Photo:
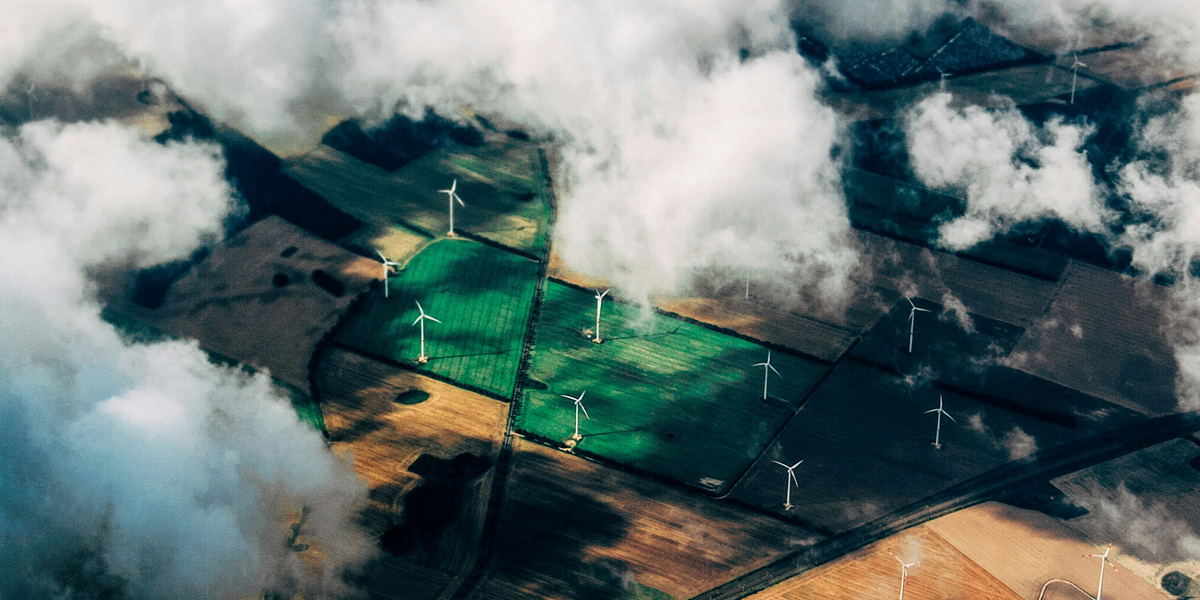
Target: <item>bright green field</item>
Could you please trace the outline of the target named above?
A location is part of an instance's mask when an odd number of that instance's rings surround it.
[[[751,342],[656,314],[644,315],[640,308],[605,300],[601,327],[604,344],[593,344],[580,330],[594,327],[595,299],[591,293],[548,281],[528,376],[547,385],[545,391],[535,382],[525,388],[517,423],[520,430],[553,440],[567,440],[574,431],[573,402],[559,395],[587,392],[583,403],[592,419],[582,420],[580,450],[712,490],[718,490],[749,465],[794,412],[796,403],[813,388],[828,368],[824,365],[775,351],[771,362],[784,377],[772,376],[769,395],[778,399],[769,404],[762,400],[763,369],[750,366],[766,359],[767,350]]]
[[[348,319],[337,340],[344,345],[371,355],[386,357],[444,377],[462,385],[503,397],[509,397],[513,391],[538,272],[538,264],[517,255],[463,239],[447,239],[433,243],[414,257],[400,272],[391,277],[389,297],[385,299],[382,286],[373,291]],[[412,323],[419,315],[415,302],[420,302],[427,314],[443,322],[426,322],[426,351],[430,358],[428,363],[418,366],[415,359],[419,354],[419,327]]]

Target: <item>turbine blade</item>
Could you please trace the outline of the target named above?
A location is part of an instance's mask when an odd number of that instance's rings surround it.
[[[788,472],[788,476],[791,481],[791,482],[795,483],[796,486],[799,487],[799,483],[797,478],[793,470],[789,470]]]
[[[790,469],[794,469],[804,462],[804,460],[801,460],[799,461],[790,467]]]
[[[940,409],[932,409],[930,410],[926,411],[922,414],[927,414],[939,412]]]
[[[561,394],[561,397],[573,400],[574,401],[577,399],[575,398],[565,394]]]
[[[590,416],[589,416],[587,411],[583,404],[580,401],[578,404],[586,419],[590,420]]]
[[[906,296],[905,298],[911,306],[915,309],[916,307],[911,298]]]
[[[431,316],[425,315],[424,316],[425,318],[438,323],[442,323],[441,321]]]
[[[465,208],[465,204],[461,198],[455,193],[453,194],[452,195],[454,200],[458,202],[460,206],[464,206]]]
[[[955,419],[948,413],[943,410],[942,409],[942,414],[953,422],[957,423],[956,419]]]
[[[914,307],[914,310],[918,312],[932,312],[931,310],[922,308],[918,308]]]
[[[452,182],[452,186],[450,191],[453,192],[456,188],[457,183],[457,179],[455,177]]]
[[[768,363],[766,363],[765,367],[769,369],[773,372],[778,376],[782,378],[782,375],[776,370],[774,366],[773,366]]]
[[[785,468],[785,469],[788,468],[788,464],[787,466],[786,464],[776,460],[772,460],[772,462],[776,464]]]
[[[420,315],[413,321],[412,325],[415,325],[422,320],[423,317],[424,319],[424,315]]]
[[[377,249],[376,253],[381,259],[384,263],[387,263],[388,261],[384,255],[380,252]]]
[[[582,392],[581,393],[578,399],[581,403],[586,394],[586,390]]]
[[[757,363],[752,365],[752,367],[764,366],[768,366],[768,363],[764,363]]]
[[[419,311],[422,316],[425,314],[421,305],[418,301],[414,301]]]

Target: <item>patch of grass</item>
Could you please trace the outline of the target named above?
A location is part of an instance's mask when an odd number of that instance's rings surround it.
[[[508,252],[463,239],[449,239],[433,243],[413,258],[407,266],[389,280],[389,296],[385,298],[382,286],[370,293],[356,312],[348,317],[338,339],[341,344],[370,355],[382,357],[446,378],[468,388],[505,398],[512,394],[537,277],[538,263]],[[415,362],[420,350],[419,326],[412,324],[419,315],[416,302],[420,302],[427,314],[443,322],[426,322],[426,352],[430,359],[425,365]]]
[[[548,282],[528,376],[547,385],[545,390],[526,388],[517,423],[521,430],[549,440],[565,441],[573,434],[574,404],[560,395],[587,392],[583,403],[592,419],[581,420],[579,450],[710,490],[719,490],[751,463],[827,370],[822,364],[775,351],[771,361],[783,377],[770,376],[770,402],[762,401],[763,368],[750,366],[765,359],[768,351],[759,345],[696,325],[656,314],[644,314],[639,307],[605,301],[602,323],[603,344],[595,344],[581,332],[594,327],[595,301],[593,294],[556,282]]]

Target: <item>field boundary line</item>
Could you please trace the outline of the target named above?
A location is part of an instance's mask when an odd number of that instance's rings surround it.
[[[457,579],[457,585],[452,584],[439,596],[439,600],[462,600],[471,596],[482,580],[493,559],[495,539],[506,494],[508,476],[511,470],[515,419],[519,412],[520,402],[527,376],[529,358],[534,344],[536,328],[548,280],[547,274],[556,214],[556,198],[544,148],[538,147],[538,155],[545,188],[547,208],[547,221],[546,238],[541,257],[538,261],[538,273],[522,348],[518,362],[517,375],[512,394],[509,399],[505,429],[500,448],[494,465],[492,486],[474,565],[461,577]]]
[[[393,358],[380,355],[351,346],[339,341],[335,341],[331,345],[341,350],[355,354],[368,359],[395,367],[469,391],[506,404],[510,400],[503,395],[471,385],[459,382],[438,373],[422,370],[415,365],[397,360]]]

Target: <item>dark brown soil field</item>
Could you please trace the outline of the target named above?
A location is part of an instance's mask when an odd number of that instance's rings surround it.
[[[1173,351],[1164,336],[1166,322],[1161,315],[1168,302],[1168,289],[1093,266],[1072,262],[1064,276],[1061,289],[1045,318],[1029,329],[1016,347],[1009,364],[1061,384],[1147,414],[1159,415],[1176,411],[1175,386],[1176,367]]]
[[[357,294],[367,289],[371,281],[382,276],[378,264],[318,238],[274,215],[240,232],[216,248],[209,257],[195,266],[172,284],[161,307],[151,310],[135,304],[126,297],[112,300],[114,308],[174,336],[197,339],[203,348],[261,370],[268,370],[272,376],[301,389],[309,389],[309,361],[319,341],[335,324]],[[322,271],[342,284],[342,295],[335,296],[314,281],[315,271]]]
[[[790,464],[802,459],[806,462],[795,471],[800,484],[792,490],[793,509],[786,514],[834,533],[852,528],[1039,448],[1050,447],[1080,437],[1083,432],[951,393],[907,384],[904,379],[852,361],[842,363],[788,425],[774,445],[767,450],[732,491],[732,497],[783,513],[785,473],[773,460]],[[936,416],[924,412],[937,407],[939,392],[945,396],[945,408],[959,423],[942,420],[942,450],[933,448]]]
[[[539,599],[589,600],[593,599],[689,597],[766,563],[812,538],[806,531],[742,509],[624,473],[562,452],[518,440],[493,562],[473,597],[480,600]]]

